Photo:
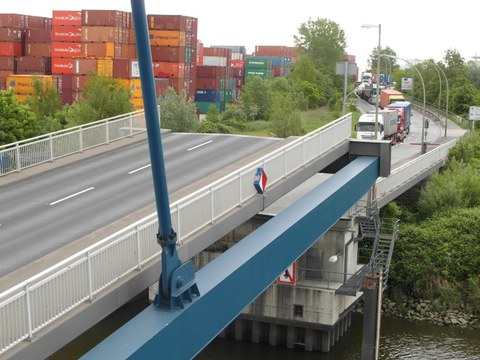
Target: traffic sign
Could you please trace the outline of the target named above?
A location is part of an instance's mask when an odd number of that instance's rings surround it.
[[[471,106],[469,112],[469,120],[476,120],[476,121],[480,120],[480,107]]]
[[[263,194],[266,187],[267,179],[267,177],[265,171],[264,172],[263,168],[259,167],[257,170],[257,172],[254,179],[254,185],[257,191],[257,193],[262,194]]]
[[[295,262],[292,264],[281,274],[279,276],[277,279],[277,284],[295,285],[296,281],[296,264]]]
[[[408,78],[404,77],[401,81],[401,90],[412,90],[413,88],[413,80],[412,78]]]

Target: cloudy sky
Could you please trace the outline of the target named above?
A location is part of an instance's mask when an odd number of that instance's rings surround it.
[[[362,70],[366,67],[368,58],[378,43],[379,35],[378,28],[362,29],[362,24],[381,25],[381,47],[390,46],[399,57],[407,59],[425,59],[432,58],[439,62],[448,49],[456,49],[467,62],[480,53],[478,12],[472,8],[475,2],[464,0],[457,0],[453,2],[434,2],[406,0],[389,2],[380,0],[360,1],[349,0],[337,1],[298,0],[294,1],[250,0],[235,1],[205,0],[180,0],[174,1],[144,0],[147,14],[185,15],[198,18],[198,37],[206,46],[217,45],[245,45],[248,52],[253,52],[255,45],[294,45],[293,36],[298,33],[298,27],[310,19],[324,18],[335,22],[344,30],[347,42],[347,53],[356,56],[358,66]],[[131,11],[131,0],[2,0],[1,12],[48,16],[55,10],[109,9]]]

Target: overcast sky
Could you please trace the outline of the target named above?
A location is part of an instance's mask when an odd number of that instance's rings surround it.
[[[348,54],[355,55],[361,72],[367,65],[367,60],[378,43],[379,34],[378,28],[362,29],[362,24],[381,25],[381,47],[390,46],[399,57],[407,59],[425,59],[432,58],[437,61],[441,61],[447,49],[456,49],[467,62],[480,53],[479,33],[480,29],[479,13],[474,8],[475,1],[459,0],[451,2],[434,2],[418,0],[388,1],[383,0],[357,1],[351,0],[335,1],[297,0],[293,1],[251,0],[234,1],[206,0],[144,0],[147,14],[185,15],[198,18],[198,37],[206,46],[217,45],[245,45],[250,54],[256,45],[294,45],[293,36],[298,33],[298,27],[310,19],[324,18],[336,22],[345,33]],[[131,4],[129,0],[1,0],[2,4],[0,9],[1,13],[18,13],[51,17],[52,10],[106,9],[131,11]]]

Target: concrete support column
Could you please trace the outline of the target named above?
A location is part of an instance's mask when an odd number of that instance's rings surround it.
[[[335,334],[334,339],[335,337],[335,342],[337,342],[339,340],[340,336],[340,324],[341,326],[340,322],[337,322],[334,326],[334,330]]]
[[[291,326],[288,326],[287,329],[287,347],[288,349],[292,349],[294,348],[295,334],[295,328]]]
[[[278,344],[278,334],[279,330],[277,325],[273,323],[270,324],[269,335],[269,344],[272,346],[277,346]]]
[[[261,337],[261,326],[260,322],[256,321],[252,321],[252,332],[251,337],[252,339],[252,343],[256,343],[256,344],[260,343]]]
[[[312,329],[307,328],[305,331],[304,350],[310,352],[314,350],[315,345],[315,341],[316,331]]]
[[[243,341],[244,339],[244,330],[243,321],[240,319],[236,319],[235,322],[234,337],[236,341]]]
[[[321,336],[321,351],[324,352],[328,352],[330,351],[331,337],[331,331],[329,330],[327,331],[322,331]]]

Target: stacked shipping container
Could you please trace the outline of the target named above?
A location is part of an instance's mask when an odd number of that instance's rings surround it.
[[[178,94],[184,89],[188,98],[193,98],[195,90],[197,57],[197,39],[198,19],[192,17],[176,15],[159,15],[151,14],[146,16],[148,22],[154,77],[168,82],[168,86],[173,87]]]
[[[218,112],[224,111],[226,103],[233,100],[233,81],[230,75],[230,67],[232,50],[224,48],[212,48],[204,47],[203,52],[202,65],[197,66],[197,81],[195,95],[195,102],[198,109],[201,114],[205,114],[212,105],[215,106]]]
[[[16,14],[0,14],[0,64],[0,89],[12,89],[19,100],[24,101],[26,97],[33,94],[33,89],[34,75],[39,77],[40,81],[56,86],[60,92],[63,85],[60,78],[50,76],[51,72],[51,18],[36,16]]]
[[[232,100],[236,100],[244,84],[245,74],[246,47],[237,45],[229,46],[231,45],[215,45],[214,48],[224,48],[232,50],[231,59],[231,64],[229,74],[232,79],[233,83],[232,94]]]
[[[51,18],[14,14],[0,14],[0,89],[10,88],[25,89],[24,85],[33,82],[25,77],[9,78],[12,85],[7,84],[6,76],[42,74],[41,81],[56,85],[64,103],[70,103],[77,100],[91,73],[117,78],[131,94],[131,101],[135,109],[143,108],[143,104],[131,13],[114,10],[86,10],[70,11],[54,10]],[[285,75],[289,64],[296,55],[291,48],[283,46],[256,46],[255,57],[246,55],[246,48],[242,46],[214,46],[206,49],[197,39],[197,18],[172,15],[147,15],[157,96],[162,96],[170,85],[178,92],[185,90],[189,98],[194,98],[201,113],[205,113],[213,103],[219,112],[225,110],[225,104],[236,99],[245,82],[245,77],[258,76],[265,78]],[[43,76],[53,74],[49,81]],[[18,94],[21,99],[29,94]]]
[[[277,77],[286,75],[288,71],[289,66],[292,62],[292,61],[298,57],[293,48],[285,46],[266,45],[268,46],[256,46],[254,55],[257,60],[268,59],[266,60],[271,60],[272,66],[272,73],[273,77]]]

